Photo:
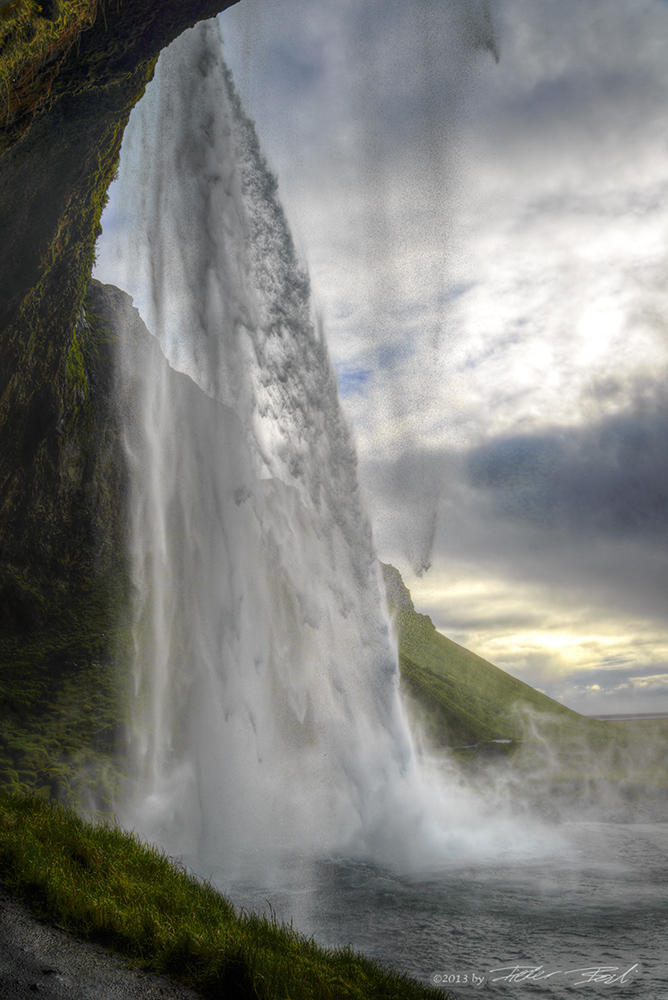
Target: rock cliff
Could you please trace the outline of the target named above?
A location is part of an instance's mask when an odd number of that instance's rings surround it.
[[[92,0],[12,0],[0,6],[0,427],[0,783],[41,788],[52,794],[65,790],[88,748],[105,753],[119,740],[111,661],[122,657],[122,619],[129,586],[123,545],[125,469],[115,410],[109,316],[115,305],[114,293],[89,282],[100,217],[117,164],[124,127],[152,72],[159,52],[185,28],[230,6],[230,0],[116,0],[112,5]]]

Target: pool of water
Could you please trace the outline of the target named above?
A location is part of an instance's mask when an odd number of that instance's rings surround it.
[[[447,860],[427,871],[400,874],[367,862],[335,859],[308,862],[293,858],[268,886],[241,882],[226,887],[239,906],[266,911],[271,906],[278,916],[325,945],[353,945],[356,949],[422,981],[444,986],[455,995],[557,1000],[606,995],[619,999],[668,1000],[668,824],[576,823],[560,828],[560,847],[540,856],[521,858],[501,854],[476,863]]]

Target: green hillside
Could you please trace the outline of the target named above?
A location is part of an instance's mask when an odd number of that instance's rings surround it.
[[[382,563],[389,609],[393,617],[398,636],[402,682],[406,691],[422,707],[429,736],[439,745],[460,746],[496,740],[523,740],[527,734],[527,709],[544,717],[552,717],[564,727],[606,728],[604,723],[594,723],[510,675],[438,632],[429,617],[416,613],[410,594],[397,569]]]
[[[583,808],[603,808],[609,818],[631,818],[668,812],[668,726],[663,719],[622,723],[600,721],[582,716],[527,685],[439,633],[429,617],[417,613],[399,572],[393,566],[382,564],[388,604],[397,631],[402,690],[413,724],[430,744],[464,766],[470,778],[497,781],[502,768],[505,782],[522,788],[522,795],[545,803],[548,798],[555,811],[562,800],[578,801]]]

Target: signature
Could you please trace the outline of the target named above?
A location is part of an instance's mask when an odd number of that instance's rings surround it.
[[[627,983],[633,976],[639,972],[639,963],[635,963],[622,972],[622,967],[601,965],[584,967],[575,969],[559,969],[548,972],[543,966],[517,964],[490,970],[488,974],[490,983],[500,982],[517,983],[531,981],[535,982],[550,979],[558,975],[574,979],[572,986],[578,986],[590,984],[619,985]]]

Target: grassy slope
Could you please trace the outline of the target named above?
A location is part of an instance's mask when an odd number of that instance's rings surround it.
[[[603,785],[623,789],[629,799],[647,792],[655,797],[668,791],[668,727],[665,722],[623,724],[599,721],[584,717],[544,695],[437,632],[430,619],[415,612],[409,593],[396,568],[383,566],[388,602],[398,634],[402,686],[427,736],[434,745],[449,748],[475,745],[472,749],[455,752],[464,762],[499,756],[518,749],[522,740],[521,752],[512,754],[512,766],[518,779],[530,775],[533,782],[544,789],[586,782],[598,794]],[[513,740],[512,744],[494,744],[493,740]]]
[[[64,808],[33,798],[0,794],[0,877],[7,886],[27,899],[39,916],[89,940],[99,942],[128,957],[136,966],[175,978],[211,997],[275,1000],[399,1000],[448,1000],[442,990],[420,985],[404,976],[383,971],[377,964],[346,949],[323,949],[293,930],[263,917],[236,913],[232,905],[208,884],[197,880],[156,850],[144,846],[133,835],[111,827],[89,825]]]
[[[471,744],[499,739],[523,739],[526,734],[526,713],[520,706],[535,713],[552,717],[566,727],[590,727],[588,720],[515,678],[438,632],[429,618],[415,612],[411,597],[397,570],[390,565],[383,565],[389,607],[398,633],[402,681],[407,691],[424,707],[429,733],[440,745],[451,746]],[[594,723],[592,727],[604,729],[605,723]]]

